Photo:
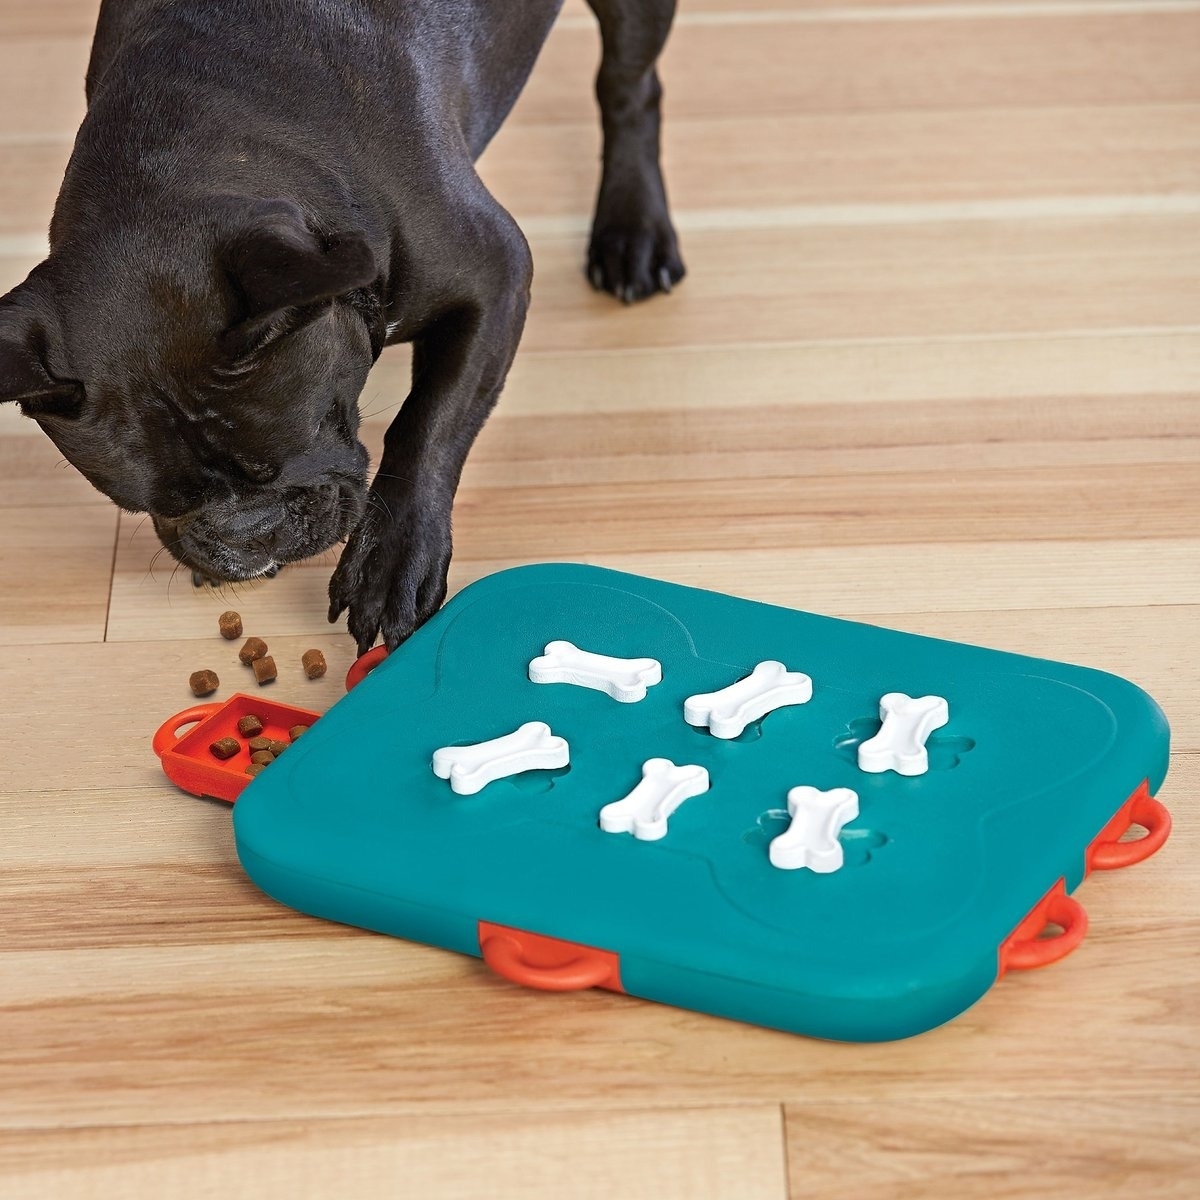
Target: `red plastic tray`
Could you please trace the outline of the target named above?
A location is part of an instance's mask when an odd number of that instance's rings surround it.
[[[311,725],[320,718],[320,713],[256,696],[238,693],[224,701],[197,705],[174,715],[161,725],[153,737],[153,748],[160,758],[164,772],[179,786],[193,795],[212,797],[233,803],[252,778],[244,772],[250,761],[247,739],[238,732],[237,723],[244,715],[256,715],[263,723],[262,736],[285,742],[289,741],[288,730],[299,724]],[[208,749],[212,742],[227,736],[235,737],[241,744],[240,752],[226,760],[219,759]],[[181,735],[179,731],[189,724],[193,727]]]

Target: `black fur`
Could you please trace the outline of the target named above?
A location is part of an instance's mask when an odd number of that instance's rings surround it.
[[[87,77],[88,107],[52,218],[49,258],[0,303],[0,400],[17,401],[94,485],[127,510],[150,513],[163,544],[179,561],[214,579],[250,579],[349,539],[330,585],[330,620],[349,608],[349,628],[362,652],[381,634],[393,648],[433,613],[445,598],[452,503],[466,455],[501,390],[521,336],[532,278],[529,250],[517,226],[483,186],[472,165],[514,104],[558,10],[558,0],[104,0]],[[592,283],[628,302],[669,288],[683,276],[659,168],[659,85],[654,66],[673,17],[674,0],[591,0],[605,43],[597,86],[605,137],[604,167],[587,262]],[[367,453],[357,438],[357,401],[370,367],[386,342],[414,343],[412,390],[387,433],[380,469],[367,492]]]

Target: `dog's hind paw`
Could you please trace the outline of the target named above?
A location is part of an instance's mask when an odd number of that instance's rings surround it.
[[[629,305],[659,292],[668,293],[685,276],[685,268],[680,256],[675,232],[666,213],[659,218],[635,223],[613,222],[601,223],[598,216],[588,248],[587,275],[594,289],[607,292]]]

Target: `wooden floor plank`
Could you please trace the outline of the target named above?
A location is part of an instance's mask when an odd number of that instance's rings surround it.
[[[0,544],[0,645],[10,647],[35,643],[73,643],[101,641],[104,634],[118,514],[111,505],[80,504],[36,506],[28,505],[4,509],[5,524]]]
[[[1096,1200],[1190,1200],[1200,1189],[1200,1155],[1194,1134],[1200,1123],[1199,1091],[1171,1098],[1139,1097],[1135,1101],[1070,1091],[1034,1101],[1013,1097],[984,1104],[917,1100],[904,1106],[846,1103],[789,1105],[786,1113],[792,1200],[817,1200],[828,1194],[818,1181],[837,1175],[841,1200],[923,1200],[931,1196],[952,1196],[959,1200],[1057,1200],[1068,1195],[1085,1195]]]
[[[182,1128],[166,1125],[62,1131],[19,1131],[0,1137],[0,1182],[10,1200],[128,1195],[171,1196],[174,1200],[253,1195],[260,1200],[320,1200],[349,1190],[359,1196],[403,1194],[447,1200],[477,1200],[484,1179],[489,1200],[521,1200],[534,1194],[600,1200],[615,1196],[636,1200],[784,1200],[786,1193],[780,1112],[774,1105],[729,1108],[647,1109],[613,1112],[424,1118],[230,1122]]]
[[[875,338],[1068,331],[1083,328],[1169,326],[1191,321],[1200,292],[1200,217],[1130,217],[1007,222],[935,222],[927,225],[756,229],[697,231],[683,236],[683,250],[693,276],[671,296],[652,299],[645,309],[624,307],[581,286],[582,238],[533,238],[536,278],[523,349],[581,350],[849,338]]]
[[[1200,12],[1145,12],[1129,11],[962,20],[783,22],[744,25],[732,39],[728,27],[682,23],[668,44],[663,70],[669,115],[686,118],[819,112],[1060,105],[1195,102],[1200,96],[1193,60]],[[20,108],[0,110],[0,137],[71,134],[84,114],[82,86],[89,48],[89,36],[10,36],[0,43],[0,78],[21,78],[25,101]],[[596,119],[591,84],[599,56],[599,36],[589,22],[566,22],[552,34],[512,120],[585,124]]]
[[[744,180],[755,179],[754,206],[888,204],[1134,194],[1200,192],[1200,105],[1145,105],[1131,106],[819,114],[748,119],[722,117],[668,122],[664,128],[665,169],[676,218],[717,208],[732,213],[747,207]],[[600,128],[595,120],[582,125],[517,123],[503,128],[481,163],[481,174],[500,200],[517,218],[590,217],[598,182]],[[0,234],[44,233],[71,149],[69,138],[0,146]]]

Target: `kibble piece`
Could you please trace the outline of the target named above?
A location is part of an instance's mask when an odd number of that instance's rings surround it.
[[[239,719],[237,726],[239,733],[244,737],[252,737],[261,733],[263,728],[262,720],[253,714],[249,714]]]
[[[210,744],[210,752],[219,759],[226,760],[237,754],[240,749],[240,744],[236,738],[230,737],[223,737]]]
[[[251,665],[257,682],[260,686],[273,681],[277,678],[277,671],[275,660],[270,656],[265,656],[254,660]]]
[[[239,653],[239,658],[243,664],[249,665],[267,654],[267,644],[261,639],[252,636],[244,644]]]
[[[317,649],[309,649],[302,655],[302,663],[305,674],[310,680],[321,678],[326,674],[327,668],[326,661],[321,651]]]
[[[295,742],[302,734],[308,730],[309,726],[299,724],[289,728],[288,735],[291,742]]]
[[[200,697],[210,695],[219,688],[219,679],[215,672],[206,669],[193,672],[189,679],[190,688],[195,696]]]
[[[289,743],[281,741],[272,740],[268,748],[273,755],[277,757],[285,751],[288,747]]]
[[[264,765],[274,762],[275,756],[271,751],[265,749],[251,753],[250,763]]]
[[[266,763],[255,763],[251,762],[245,769],[246,775],[255,776],[265,769]]]
[[[270,749],[272,741],[273,740],[265,736],[255,736],[249,740],[248,745],[249,749],[253,752]]]
[[[242,620],[238,612],[231,610],[227,610],[220,615],[218,622],[221,636],[227,640],[234,640],[242,636],[243,630]]]

